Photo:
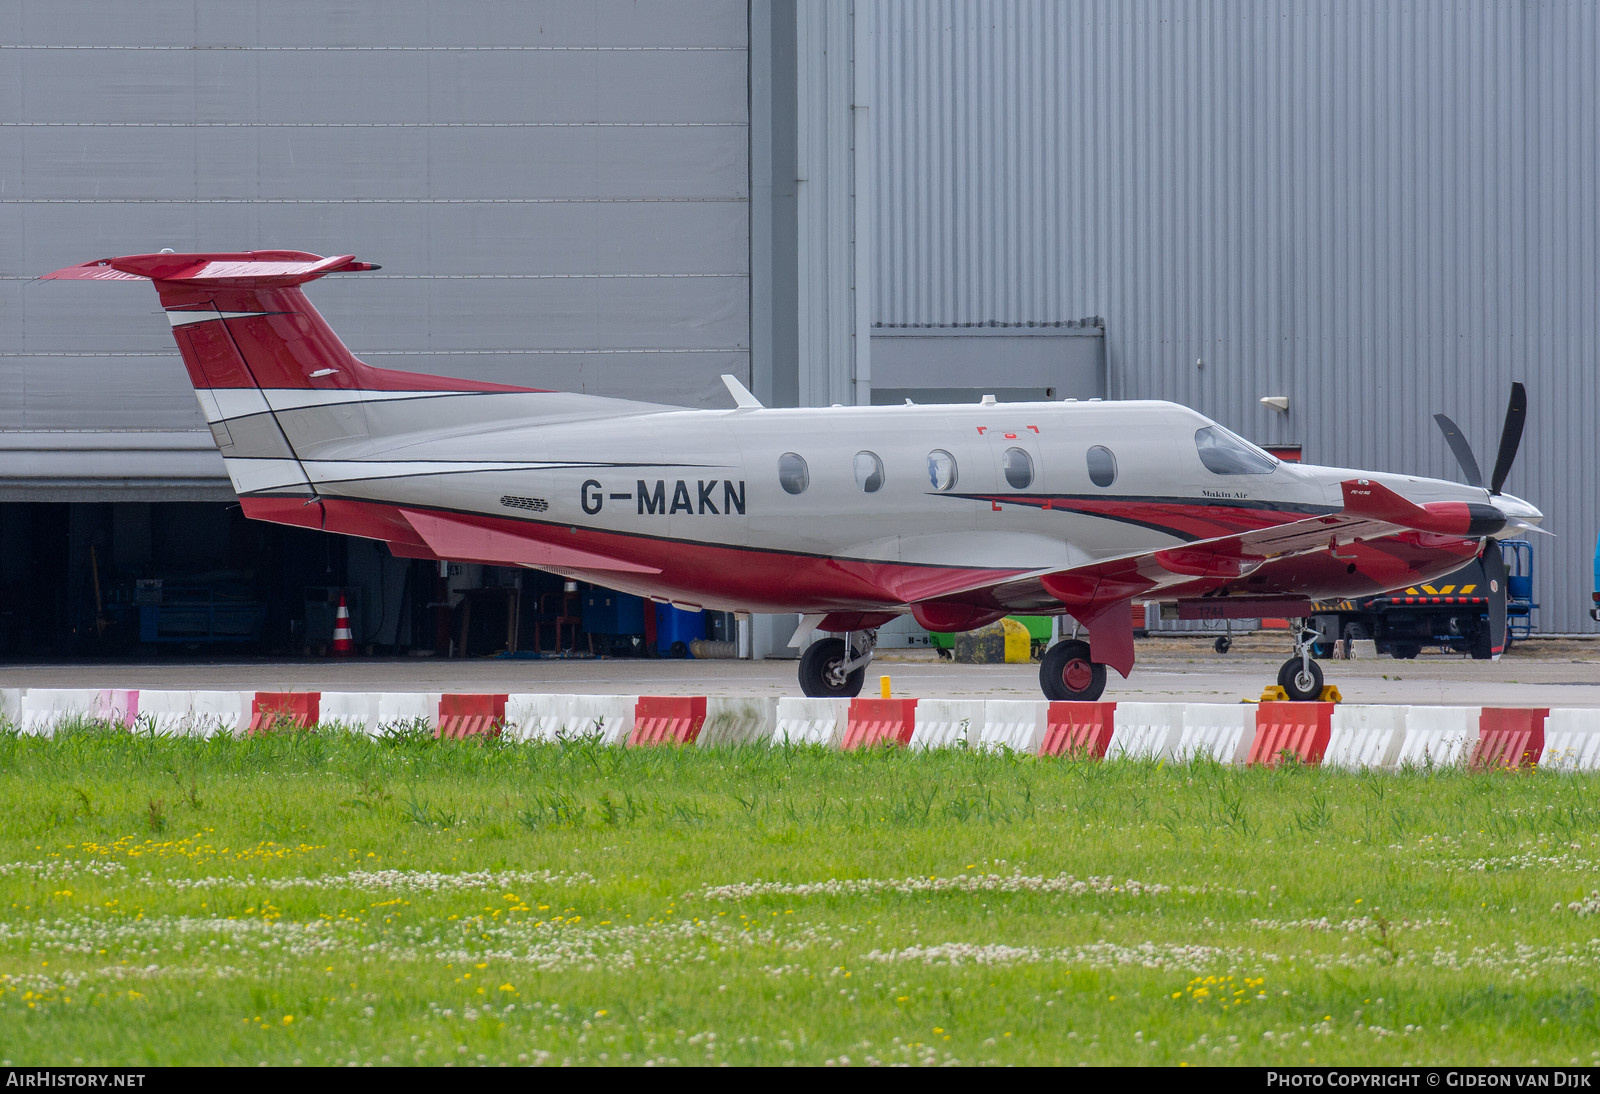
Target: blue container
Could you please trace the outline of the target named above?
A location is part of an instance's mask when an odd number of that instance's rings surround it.
[[[582,611],[582,628],[587,633],[606,635],[642,635],[644,631],[644,599],[633,595],[600,588],[592,588],[584,595]]]
[[[694,640],[704,639],[706,632],[706,616],[704,612],[696,612],[679,609],[667,604],[657,604],[655,608],[657,631],[656,652],[662,657],[692,657],[690,645]]]

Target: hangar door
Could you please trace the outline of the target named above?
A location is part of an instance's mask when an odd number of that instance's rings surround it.
[[[747,14],[745,0],[547,0],[487,5],[171,0],[83,0],[75,4],[21,3],[0,10],[0,355],[0,500],[143,500],[231,496],[153,294],[144,284],[29,283],[30,276],[77,261],[145,251],[295,248],[381,262],[381,273],[326,279],[311,288],[314,302],[357,354],[380,366],[692,405],[719,405],[723,371],[749,380]]]

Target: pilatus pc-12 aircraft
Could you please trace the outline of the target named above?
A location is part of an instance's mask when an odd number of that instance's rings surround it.
[[[1540,511],[1501,490],[1521,437],[1526,398],[1515,384],[1493,473],[1485,487],[1460,431],[1441,422],[1471,484],[1282,462],[1187,407],[1158,401],[765,408],[730,376],[731,410],[698,410],[373,368],[354,357],[303,295],[301,286],[324,275],[377,269],[350,256],[260,252],[126,255],[62,269],[48,279],[152,280],[245,514],[252,518],[386,541],[396,556],[530,567],[681,605],[808,616],[802,629],[826,632],[800,658],[800,685],[808,696],[853,696],[860,691],[880,626],[904,612],[934,631],[975,629],[1012,613],[1071,615],[1082,633],[1047,650],[1040,672],[1050,699],[1093,700],[1103,693],[1108,665],[1126,677],[1135,663],[1130,604],[1147,599],[1176,605],[1179,618],[1309,617],[1311,600],[1362,596],[1440,577],[1481,553],[1503,582],[1496,532],[1534,527]],[[1278,680],[1294,698],[1316,697],[1323,677],[1310,652],[1318,632],[1300,626]],[[1504,619],[1493,620],[1492,653],[1504,645]]]

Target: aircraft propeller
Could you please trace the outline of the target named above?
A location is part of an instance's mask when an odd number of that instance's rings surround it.
[[[1499,495],[1517,454],[1525,424],[1527,403],[1524,385],[1519,382],[1513,382],[1494,467],[1488,486],[1490,495]],[[1485,485],[1481,471],[1469,443],[1456,424],[1444,413],[1435,413],[1434,418],[1462,469],[1469,485],[1480,487]]]
[[[1516,457],[1525,426],[1527,403],[1524,385],[1513,381],[1493,471],[1487,486],[1491,497],[1500,494]],[[1489,631],[1492,649],[1498,650],[1504,644],[1506,631],[1506,565],[1497,539],[1490,537],[1485,540],[1481,556],[1484,574],[1492,592],[1489,598]],[[1481,471],[1469,443],[1456,424],[1444,413],[1436,413],[1434,418],[1463,471],[1470,486],[1485,487]]]

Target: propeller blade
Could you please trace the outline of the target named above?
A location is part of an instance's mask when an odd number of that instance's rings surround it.
[[[1494,469],[1489,484],[1490,494],[1499,495],[1515,459],[1522,436],[1526,417],[1527,402],[1524,385],[1514,381],[1512,388]]]
[[[1468,485],[1481,488],[1484,484],[1482,474],[1470,445],[1456,424],[1449,417],[1442,413],[1435,413],[1434,418],[1465,475]]]
[[[1506,565],[1498,541],[1490,537],[1485,542],[1482,557],[1482,563],[1489,590],[1489,645],[1492,658],[1498,659],[1505,650],[1507,631],[1507,612]]]

